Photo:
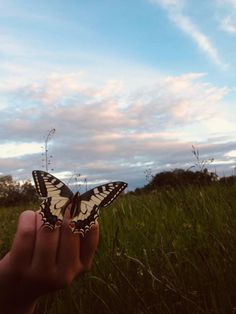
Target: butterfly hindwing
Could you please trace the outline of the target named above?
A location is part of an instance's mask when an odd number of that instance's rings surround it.
[[[84,193],[84,194],[80,195],[78,199],[79,205],[73,215],[72,222],[74,225],[73,232],[78,232],[83,235],[90,229],[92,225],[96,223],[99,216],[99,209],[107,206],[113,202],[116,198],[127,186],[127,184],[123,182],[110,182],[110,183],[103,185],[97,187]]]
[[[61,210],[59,209],[53,209],[52,202],[52,198],[50,197],[46,199],[40,204],[40,206],[41,212],[39,213],[43,216],[42,217],[44,224],[45,225],[49,226],[52,230],[53,229],[57,226],[60,226],[62,222],[63,218],[63,215]]]
[[[61,181],[52,175],[44,171],[34,170],[32,173],[36,188],[39,195],[45,200],[40,204],[41,214],[43,218],[44,224],[54,229],[56,225],[60,225],[63,219],[65,209],[70,202],[73,195],[72,191]]]

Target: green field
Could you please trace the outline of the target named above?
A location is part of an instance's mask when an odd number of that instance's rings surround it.
[[[113,205],[102,211],[100,220],[101,230],[100,246],[91,272],[84,275],[68,289],[46,297],[42,298],[38,307],[38,313],[81,313],[102,313],[205,313],[236,313],[236,185],[228,187],[215,184],[206,188],[189,187],[174,191],[166,191],[140,196],[130,195],[119,198]],[[18,215],[23,208],[0,208],[0,238],[1,254],[7,251],[14,233]]]

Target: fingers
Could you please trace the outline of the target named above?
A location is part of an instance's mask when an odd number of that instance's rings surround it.
[[[60,234],[60,228],[57,228],[53,230],[46,226],[42,226],[42,219],[41,215],[37,214],[36,218],[37,233],[35,241],[35,246],[34,255],[32,261],[32,266],[35,267],[39,267],[39,269],[42,269],[46,271],[51,271],[52,268],[55,268],[56,256]]]
[[[25,211],[20,216],[17,230],[10,254],[10,259],[16,268],[17,269],[22,269],[23,273],[31,269],[31,275],[36,277],[40,275],[45,278],[52,276],[51,278],[57,278],[61,277],[64,283],[69,284],[75,276],[85,271],[90,270],[93,258],[98,245],[99,235],[99,229],[98,224],[93,226],[90,231],[85,234],[84,239],[78,234],[72,233],[68,223],[70,220],[69,215],[65,214],[65,218],[61,227],[54,230],[45,227],[41,228],[42,224],[42,219],[40,215],[32,211]]]
[[[56,263],[61,272],[66,272],[69,268],[70,272],[76,273],[79,262],[79,258],[80,254],[79,255],[80,245],[80,238],[78,234],[73,234],[69,226],[70,219],[70,215],[69,214],[70,209],[69,207],[65,213],[63,223],[61,227],[60,233],[59,246],[58,244],[57,258]]]
[[[84,271],[89,271],[92,265],[92,261],[98,245],[99,239],[99,226],[100,225],[96,224],[92,226],[90,231],[86,233],[83,239],[81,239],[80,248],[80,260],[83,266]]]
[[[85,234],[84,239],[78,234],[72,233],[69,227],[70,216],[65,213],[63,224],[61,229],[60,240],[59,248],[57,256],[57,264],[59,268],[64,269],[69,269],[74,271],[74,275],[90,270],[92,264],[92,260],[98,245],[99,237],[99,229],[98,224],[93,226],[90,231]]]
[[[32,211],[27,210],[22,213],[19,218],[17,230],[12,246],[10,253],[11,261],[16,264],[18,268],[25,267],[30,264],[33,256],[36,234],[37,230],[36,229],[36,213]]]

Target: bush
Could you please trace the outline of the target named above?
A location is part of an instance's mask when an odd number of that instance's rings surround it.
[[[144,186],[143,190],[144,192],[149,191],[151,191],[162,188],[168,189],[169,188],[176,188],[185,186],[189,185],[200,186],[210,185],[213,181],[214,182],[218,181],[218,177],[215,173],[209,172],[208,172],[207,168],[202,171],[198,171],[194,172],[189,170],[177,169],[176,169],[172,171],[167,171],[159,173],[152,177],[151,181],[145,186]]]

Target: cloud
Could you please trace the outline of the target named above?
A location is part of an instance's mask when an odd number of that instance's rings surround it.
[[[224,31],[232,35],[236,34],[236,25],[235,21],[236,17],[236,1],[234,0],[218,0],[217,2],[218,6],[215,8],[217,8],[216,13],[219,24],[219,28]]]
[[[229,33],[236,34],[236,24],[232,17],[230,16],[225,17],[221,22],[221,25],[220,25],[223,30]]]
[[[197,45],[201,51],[202,51],[207,55],[210,60],[223,69],[224,69],[228,66],[221,60],[217,48],[213,45],[209,37],[202,32],[199,28],[188,16],[184,15],[183,10],[185,6],[185,1],[181,0],[149,0],[151,3],[162,6],[166,10],[168,14],[169,19],[176,24],[176,26],[189,36]]]
[[[6,85],[2,87],[2,93],[11,105],[17,101],[17,105],[1,107],[1,122],[0,145],[2,157],[0,161],[0,169],[4,169],[5,173],[11,173],[18,174],[17,169],[23,169],[18,176],[22,178],[29,178],[31,170],[41,168],[43,163],[40,148],[44,143],[49,128],[56,128],[56,132],[49,146],[49,150],[53,157],[52,167],[59,173],[64,171],[79,172],[88,178],[89,182],[112,180],[130,180],[133,187],[145,179],[144,170],[151,166],[156,171],[166,169],[167,165],[172,168],[184,166],[188,167],[191,159],[191,144],[198,142],[199,137],[207,139],[212,136],[226,136],[224,141],[228,141],[227,132],[235,132],[234,126],[224,132],[223,126],[228,119],[227,103],[223,100],[230,90],[226,87],[217,87],[207,82],[205,73],[189,73],[179,76],[165,76],[156,78],[155,82],[151,80],[148,85],[142,86],[141,82],[134,90],[125,80],[104,80],[99,83],[89,83],[84,80],[84,74],[80,72],[72,72],[58,73],[54,72],[43,80],[35,80],[29,84],[22,83],[10,88]]]
[[[38,153],[42,151],[42,147],[37,143],[18,143],[10,142],[12,143],[0,144],[0,158],[10,158],[14,157],[23,156],[27,154],[33,154]]]
[[[219,25],[222,30],[233,35],[236,34],[236,25],[235,21],[236,17],[236,3],[235,1],[227,0],[225,1],[219,1],[219,5],[220,5],[218,12],[218,15]]]
[[[65,75],[54,75],[43,82],[34,82],[25,86],[20,85],[14,90],[6,88],[6,97],[16,100],[20,106],[3,107],[2,130],[7,130],[12,135],[12,139],[17,138],[35,136],[34,132],[28,132],[34,128],[36,134],[49,128],[53,125],[60,130],[72,130],[77,133],[78,128],[82,135],[99,136],[104,133],[112,134],[108,136],[116,136],[124,132],[127,137],[137,131],[162,131],[177,124],[193,123],[197,121],[207,119],[214,114],[219,114],[221,101],[230,90],[225,87],[219,88],[203,81],[204,73],[190,73],[180,76],[162,77],[148,87],[137,86],[137,90],[129,93],[124,82],[117,81],[104,81],[103,85],[80,84],[80,75],[65,73]],[[2,141],[6,137],[2,132]]]
[[[232,11],[233,9],[236,13],[236,4],[235,0],[218,0],[218,1],[221,5],[226,6]]]
[[[226,154],[225,155],[229,157],[236,157],[236,150],[233,150],[231,151]]]
[[[127,118],[116,99],[116,95],[115,90],[119,91],[121,86],[120,81],[106,81],[102,87],[89,85],[80,82],[79,74],[75,75],[66,73],[64,76],[54,74],[42,83],[38,82],[34,82],[25,86],[20,85],[14,89],[5,86],[5,91],[2,87],[2,95],[8,98],[8,102],[14,104],[11,106],[3,107],[4,114],[1,124],[6,130],[10,130],[10,135],[18,139],[25,136],[29,133],[34,137],[34,132],[30,131],[33,127],[38,132],[45,132],[45,125],[47,129],[54,125],[59,129],[69,129],[80,128],[82,133],[93,133],[95,126],[98,131],[116,128],[128,127],[132,122]],[[19,107],[16,108],[14,103],[16,100]],[[0,137],[5,138],[4,131]]]

